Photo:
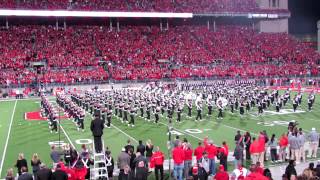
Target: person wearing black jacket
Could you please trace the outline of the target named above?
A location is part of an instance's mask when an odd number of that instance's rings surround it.
[[[100,119],[98,114],[95,114],[95,119],[91,121],[91,125],[90,128],[94,137],[94,144],[96,152],[99,153],[102,151],[102,140],[101,138],[103,134],[104,124],[102,120]]]
[[[33,178],[32,174],[28,173],[28,170],[24,165],[21,169],[21,175],[19,175],[18,180],[33,180]]]
[[[295,166],[295,161],[294,160],[290,160],[289,163],[290,164],[286,167],[285,174],[288,179],[290,179],[292,175],[295,175],[296,177],[297,173],[296,170],[294,166]]]
[[[55,171],[52,175],[52,176],[51,180],[68,180],[68,176],[67,173],[62,170],[61,171],[61,166],[62,165],[58,164]]]
[[[142,156],[145,156],[145,152],[146,148],[144,144],[143,146],[142,140],[139,140],[139,145],[137,147],[137,152],[140,152]]]
[[[42,163],[40,166],[40,170],[38,170],[35,176],[35,180],[50,180],[52,175],[52,173],[51,169],[48,169],[45,164]]]
[[[16,163],[15,167],[17,167],[18,173],[20,176],[22,172],[21,173],[21,168],[24,167],[27,169],[28,172],[28,164],[25,158],[24,159],[24,154],[22,153],[20,153],[18,157],[18,159]]]

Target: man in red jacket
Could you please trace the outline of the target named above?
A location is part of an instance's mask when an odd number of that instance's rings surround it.
[[[215,145],[214,145],[212,140],[209,140],[207,144],[205,140],[204,142],[205,146],[205,151],[208,153],[209,163],[210,174],[208,175],[215,175],[215,158],[217,154],[217,149]]]
[[[158,175],[160,170],[160,179],[161,180],[165,179],[164,178],[163,169],[163,165],[165,157],[163,153],[160,150],[158,146],[157,145],[156,150],[151,157],[150,167],[153,168],[155,168],[155,174],[156,180],[158,180],[159,179]]]
[[[202,155],[204,151],[204,146],[203,148],[201,141],[200,143],[199,141],[198,146],[194,151],[194,155],[196,158],[197,162],[201,162],[200,161],[202,157]]]
[[[184,160],[184,153],[181,142],[179,142],[177,146],[173,149],[172,154],[173,159],[174,163],[174,175],[176,179],[177,180],[183,180],[183,176]]]

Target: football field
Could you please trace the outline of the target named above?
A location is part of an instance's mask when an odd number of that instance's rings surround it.
[[[320,130],[320,113],[318,99],[320,95],[316,95],[314,107],[312,112],[308,112],[306,102],[307,94],[304,94],[302,104],[294,114],[291,103],[287,104],[280,113],[276,113],[274,107],[270,106],[263,116],[256,116],[257,110],[255,107],[241,118],[237,110],[233,115],[227,107],[224,112],[224,120],[217,120],[217,111],[215,108],[212,116],[207,116],[207,108],[204,106],[203,117],[203,121],[195,122],[196,111],[194,106],[193,118],[186,118],[187,108],[184,109],[181,123],[175,123],[176,113],[173,118],[173,136],[180,135],[181,139],[186,138],[195,148],[198,141],[202,141],[206,135],[216,143],[214,144],[221,145],[222,141],[227,141],[231,152],[234,148],[234,137],[237,130],[242,132],[249,131],[252,136],[256,136],[260,131],[266,130],[270,137],[274,132],[278,138],[282,133],[287,132],[287,125],[289,121],[294,120],[298,121],[300,127],[307,133],[314,127]],[[38,153],[42,161],[49,166],[51,166],[50,153],[50,144],[55,144],[59,139],[59,134],[49,132],[47,120],[37,120],[31,121],[25,119],[25,112],[35,112],[40,110],[40,104],[39,99],[26,99],[24,100],[10,100],[0,101],[0,148],[1,178],[4,178],[7,169],[12,167],[13,169],[19,153],[24,153],[29,165],[33,153]],[[116,161],[118,155],[122,147],[127,144],[125,143],[129,138],[135,146],[140,139],[144,142],[149,139],[164,152],[168,158],[167,142],[168,138],[168,128],[169,124],[165,113],[158,124],[146,121],[138,116],[136,118],[136,123],[135,127],[129,127],[116,117],[112,118],[112,127],[104,129],[104,139],[105,145],[109,147]],[[65,143],[69,143],[79,150],[82,143],[91,144],[92,135],[89,128],[92,117],[87,113],[85,123],[85,132],[78,131],[74,123],[70,120],[61,120],[61,140]],[[55,100],[53,97],[49,99],[55,104]],[[290,93],[292,97],[296,93]]]

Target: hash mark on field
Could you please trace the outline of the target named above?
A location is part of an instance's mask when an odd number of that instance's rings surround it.
[[[3,165],[5,158],[7,148],[9,140],[10,135],[13,122],[13,120],[14,116],[17,103],[17,101],[16,99],[14,106],[11,118],[8,132],[6,141],[4,149],[3,154],[1,161],[0,168],[0,177],[2,172],[3,166]]]

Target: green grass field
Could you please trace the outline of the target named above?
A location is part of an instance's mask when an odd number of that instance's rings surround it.
[[[184,112],[181,125],[174,123],[174,127],[175,131],[181,134],[181,138],[187,138],[195,148],[198,141],[203,139],[206,136],[214,140],[214,144],[221,145],[222,141],[227,141],[232,152],[234,148],[234,136],[237,130],[251,132],[253,136],[265,129],[270,136],[274,132],[278,137],[288,129],[286,123],[292,120],[296,120],[303,129],[308,133],[313,126],[320,130],[320,113],[318,99],[319,95],[316,96],[316,102],[312,112],[307,112],[306,101],[306,93],[303,97],[303,105],[298,109],[304,112],[291,113],[292,104],[290,103],[285,107],[287,114],[274,114],[275,110],[274,107],[270,107],[266,113],[258,118],[255,114],[257,111],[256,107],[240,119],[239,111],[231,114],[229,110],[225,110],[223,120],[216,120],[217,113],[216,108],[212,117],[206,115],[207,111],[204,107],[203,117],[204,121],[200,122],[195,122],[196,111],[192,113],[194,118],[186,118],[186,109]],[[38,153],[43,162],[50,166],[51,162],[49,155],[50,151],[49,142],[58,141],[59,137],[58,134],[51,134],[46,121],[26,121],[24,117],[25,112],[38,111],[40,105],[38,100],[31,99],[29,100],[22,100],[0,101],[0,157],[3,162],[1,178],[5,176],[6,170],[14,165],[20,152],[24,153],[29,163],[33,153]],[[103,137],[106,145],[109,146],[115,159],[123,146],[126,144],[126,139],[132,139],[132,143],[136,145],[138,140],[145,140],[151,139],[155,146],[159,146],[167,155],[167,128],[168,121],[163,117],[158,125],[140,118],[136,118],[136,126],[133,128],[121,123],[118,118],[113,117],[112,125],[111,129],[105,129]],[[77,140],[86,139],[91,139],[91,133],[89,128],[91,117],[87,114],[85,122],[85,132],[78,132],[73,122],[66,120],[61,121],[62,126],[61,137],[62,142],[74,144],[78,150],[81,145]],[[10,131],[9,137],[7,143],[7,138]]]

